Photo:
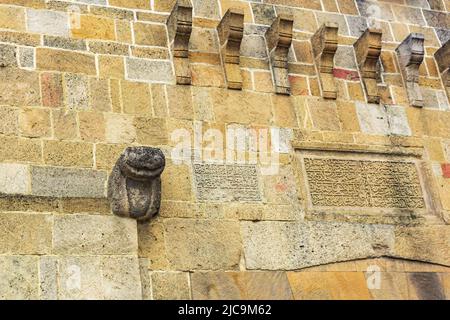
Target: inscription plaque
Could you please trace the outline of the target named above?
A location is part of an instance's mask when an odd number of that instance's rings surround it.
[[[227,201],[261,201],[261,197],[260,192],[256,166],[252,165],[234,165],[204,164],[193,164],[193,166],[198,200],[207,200],[212,201],[216,200]]]
[[[304,161],[311,199],[313,206],[330,207],[363,207],[409,209],[421,209],[425,207],[422,191],[416,167],[414,163],[388,161],[371,161],[328,159],[305,158]]]

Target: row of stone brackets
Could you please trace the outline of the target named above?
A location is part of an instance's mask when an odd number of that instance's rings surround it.
[[[189,85],[192,81],[189,60],[189,43],[192,30],[193,8],[190,0],[178,0],[175,5],[167,21],[170,45],[173,57],[177,84]],[[240,67],[240,48],[244,31],[244,12],[240,9],[230,8],[223,17],[217,28],[219,38],[220,48],[228,89],[242,90],[242,77]],[[288,64],[288,54],[292,43],[293,31],[293,16],[280,14],[273,22],[265,35],[275,87],[275,93],[289,95],[290,91]],[[366,94],[369,103],[380,103],[380,71],[379,60],[382,49],[382,30],[378,29],[368,28],[354,44],[358,67]],[[334,57],[338,47],[338,25],[334,23],[324,23],[311,39],[315,63],[319,77],[322,97],[326,99],[337,99],[337,89],[333,73],[334,65]],[[424,35],[419,33],[411,33],[396,49],[403,80],[411,105],[417,107],[423,107],[424,102],[419,85],[419,68],[424,59]],[[450,46],[447,42],[435,55],[444,85],[450,97],[450,87],[449,66]]]

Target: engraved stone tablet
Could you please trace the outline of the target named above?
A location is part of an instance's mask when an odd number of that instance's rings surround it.
[[[368,161],[310,158],[305,158],[304,162],[312,205],[322,207],[363,207],[409,209],[421,209],[425,206],[418,174],[415,163],[387,161]]]
[[[261,198],[256,166],[252,165],[229,165],[207,164],[198,164],[193,165],[197,196],[198,200],[215,201],[261,201]]]

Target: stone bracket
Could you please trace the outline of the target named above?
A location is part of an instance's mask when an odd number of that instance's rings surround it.
[[[293,16],[281,14],[275,19],[270,28],[266,32],[265,36],[269,53],[269,57],[271,64],[273,76],[275,84],[275,92],[280,94],[289,95],[290,93],[290,86],[288,74],[288,54],[292,42],[293,32]]]
[[[417,107],[424,107],[424,101],[420,89],[418,81],[419,81],[419,68],[424,59],[424,35],[419,33],[411,33],[397,48],[396,50],[402,75],[411,105]]]
[[[113,213],[118,216],[132,218],[141,221],[148,220],[153,217],[159,212],[161,199],[161,175],[165,167],[165,157],[162,151],[159,149],[147,147],[128,147],[122,154],[117,161],[108,179],[108,197],[111,207]]]
[[[436,52],[434,56],[441,74],[442,80],[447,93],[448,98],[450,101],[450,40],[449,40],[437,51]]]
[[[167,21],[167,25],[169,37],[170,46],[174,60],[174,64],[177,84],[182,84],[187,85],[191,84],[191,73],[189,59],[189,43],[192,31],[193,9],[192,4],[190,0],[177,0],[171,13]]]
[[[378,29],[368,28],[364,33],[355,43],[354,46],[356,57],[358,65],[366,92],[368,101],[368,103],[380,103],[380,94],[378,88],[377,80],[379,77],[379,70],[378,63],[382,48],[382,30]]]
[[[230,8],[225,14],[217,28],[221,49],[221,51],[227,83],[229,89],[235,89],[239,90],[242,89],[242,78],[240,66],[240,48],[243,37],[244,27],[244,13],[242,9]]]
[[[324,23],[321,27],[313,36],[311,40],[314,56],[315,63],[319,73],[319,77],[322,90],[322,96],[326,99],[337,99],[337,89],[333,74],[334,64],[334,57],[338,47],[338,25],[335,23]]]

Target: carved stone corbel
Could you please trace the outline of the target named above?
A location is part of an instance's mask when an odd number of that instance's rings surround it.
[[[165,157],[161,150],[148,147],[128,147],[117,161],[109,177],[108,184],[108,195],[113,213],[119,216],[133,218],[141,221],[150,219],[159,212],[161,197],[161,180],[160,176],[164,169],[165,165]]]
[[[182,84],[187,85],[191,84],[191,73],[189,61],[189,51],[188,49],[190,38],[192,31],[192,26],[193,8],[190,0],[177,0],[171,13],[167,21],[167,25],[169,37],[170,46],[174,60],[174,64],[177,84]]]
[[[240,48],[243,37],[244,25],[244,12],[240,9],[230,8],[225,14],[217,28],[221,48],[221,52],[224,63],[225,74],[229,90],[230,89],[235,89],[239,90],[242,89],[242,78],[240,66]]]
[[[267,31],[265,35],[269,52],[269,58],[271,63],[276,93],[288,95],[290,94],[290,87],[288,75],[288,54],[292,42],[293,32],[293,16],[281,14],[275,20]]]
[[[378,89],[377,80],[379,77],[379,72],[378,63],[382,48],[382,30],[369,28],[364,33],[354,44],[355,51],[358,65],[366,92],[369,103],[380,103],[380,94]]]
[[[419,68],[424,59],[424,35],[419,33],[411,33],[398,47],[396,50],[402,75],[411,105],[417,107],[424,107],[424,102],[418,82],[419,80]]]
[[[449,40],[438,50],[436,52],[434,56],[440,72],[444,86],[447,92],[448,99],[450,100],[450,40]]]
[[[337,99],[337,90],[333,74],[334,64],[334,57],[338,47],[338,24],[334,23],[324,23],[321,27],[314,35],[311,39],[311,42],[313,50],[315,63],[319,73],[319,77],[322,90],[322,96],[327,99]]]

